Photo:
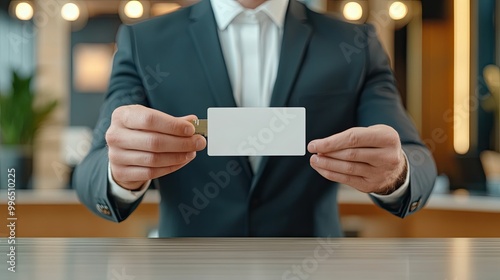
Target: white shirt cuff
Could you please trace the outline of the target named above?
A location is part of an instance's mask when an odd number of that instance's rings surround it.
[[[120,202],[130,204],[136,201],[145,193],[149,186],[151,182],[151,180],[150,180],[143,185],[140,189],[133,191],[123,188],[116,183],[113,179],[111,171],[110,165],[108,162],[108,178],[110,189],[110,193],[114,198],[119,200]]]
[[[390,194],[386,195],[382,195],[374,193],[370,193],[373,197],[377,198],[382,201],[389,204],[392,203],[396,203],[403,195],[408,188],[409,187],[410,175],[410,167],[408,159],[404,151],[403,152],[407,166],[407,172],[405,182],[396,190]]]

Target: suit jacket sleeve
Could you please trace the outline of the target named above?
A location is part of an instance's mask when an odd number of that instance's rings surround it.
[[[144,84],[140,77],[135,57],[133,34],[131,27],[123,25],[119,28],[117,39],[117,45],[118,49],[114,57],[113,66],[108,93],[101,110],[99,120],[93,133],[93,139],[91,148],[89,153],[82,163],[76,167],[73,177],[73,186],[76,190],[80,201],[84,204],[94,213],[106,219],[118,222],[122,221],[131,214],[134,209],[138,206],[143,197],[130,205],[117,202],[113,198],[109,193],[107,170],[108,166],[108,154],[105,137],[106,132],[110,125],[111,115],[116,108],[126,105],[137,104],[148,106],[148,102],[146,97]]]
[[[365,25],[366,43],[358,46],[364,48],[366,58],[366,78],[360,98],[357,115],[359,126],[370,126],[376,124],[385,124],[391,126],[398,132],[401,139],[402,147],[408,158],[410,169],[410,178],[409,187],[406,192],[398,202],[388,204],[377,198],[370,196],[375,203],[397,216],[403,217],[422,208],[425,204],[432,191],[436,174],[435,164],[430,152],[422,142],[413,124],[402,105],[388,58],[376,36],[375,28],[370,25]]]

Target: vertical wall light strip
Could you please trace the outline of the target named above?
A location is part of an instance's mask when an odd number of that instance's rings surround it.
[[[497,65],[500,65],[500,1],[497,1],[496,4],[496,26],[496,30],[497,30],[496,34],[497,38],[496,42],[497,56],[496,55],[497,61]]]
[[[470,144],[470,113],[469,109],[470,87],[470,0],[455,0],[454,3],[454,150],[459,154],[464,154],[468,152]]]
[[[422,13],[422,5],[420,1],[410,1],[410,5],[413,15],[407,26],[408,37],[407,46],[407,77],[406,75],[407,83],[407,109],[415,124],[419,132],[422,133],[422,105],[423,101],[422,90]]]

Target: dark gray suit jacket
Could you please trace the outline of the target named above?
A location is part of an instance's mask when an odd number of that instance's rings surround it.
[[[401,200],[393,204],[386,204],[373,198],[374,202],[393,214],[402,217],[421,209],[430,194],[436,174],[433,158],[423,144],[402,106],[388,59],[370,25],[354,25],[311,11],[299,2],[291,0],[286,17],[279,68],[270,106],[306,107],[307,142],[334,134],[355,126],[388,124],[397,130],[411,166],[410,187]],[[208,107],[236,107],[218,37],[216,24],[209,0],[203,1],[174,13],[131,26],[123,26],[118,33],[118,50],[115,56],[109,89],[94,136],[93,144],[89,156],[75,169],[74,185],[82,202],[97,215],[116,222],[124,221],[141,201],[130,205],[120,205],[108,193],[107,167],[108,163],[105,135],[113,110],[122,105],[141,104],[177,116],[195,114],[200,118],[206,118]],[[337,184],[322,177],[309,166],[310,153],[300,157],[265,157],[257,172],[253,175],[247,157],[207,157],[206,150],[199,153],[194,161],[178,171],[155,180],[161,194],[159,232],[161,237],[194,236],[341,236],[337,199]]]

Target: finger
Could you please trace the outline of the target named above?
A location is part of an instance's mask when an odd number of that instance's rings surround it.
[[[193,115],[177,118],[157,110],[138,105],[132,105],[130,106],[123,106],[118,108],[114,111],[112,116],[113,120],[117,120],[121,125],[127,128],[137,130],[143,130],[178,136],[190,136],[194,134],[195,130],[193,125],[188,120],[197,119],[197,117]]]
[[[112,146],[127,150],[134,150],[158,153],[173,152],[191,152],[203,150],[206,146],[206,139],[200,135],[194,135],[190,137],[181,137],[152,132],[139,131],[135,130],[118,130],[106,134],[106,140],[109,146]]]
[[[189,163],[184,163],[186,164],[181,164],[172,166],[155,168],[135,166],[125,166],[115,165],[111,166],[112,173],[113,179],[117,182],[131,183],[136,182],[143,182],[157,178],[174,172],[178,170]]]
[[[370,183],[366,181],[366,179],[361,177],[339,173],[333,171],[327,170],[321,168],[313,167],[320,175],[329,180],[334,182],[338,182],[338,183],[347,185],[357,189],[365,193],[370,192]]]
[[[338,173],[366,178],[372,178],[377,177],[377,169],[369,164],[364,163],[347,161],[339,160],[331,158],[324,156],[316,155],[312,155],[310,161],[311,166]]]
[[[368,128],[358,127],[352,128],[326,138],[314,140],[309,143],[308,147],[308,151],[312,153],[325,153],[351,148],[387,147],[392,146],[400,145],[399,136],[396,131],[388,126],[382,125],[376,125],[378,126],[366,127]]]
[[[186,163],[190,161],[196,157],[196,152],[192,152],[186,153],[187,152],[177,153],[156,153],[133,150],[123,150],[118,148],[114,148],[108,150],[108,155],[110,162],[117,165],[130,166],[155,167],[165,167],[177,165]]]
[[[393,162],[398,159],[397,154],[388,149],[384,148],[349,148],[322,154],[320,155],[340,160],[354,162],[359,162],[366,163],[372,166],[377,167],[383,166],[394,163]]]

